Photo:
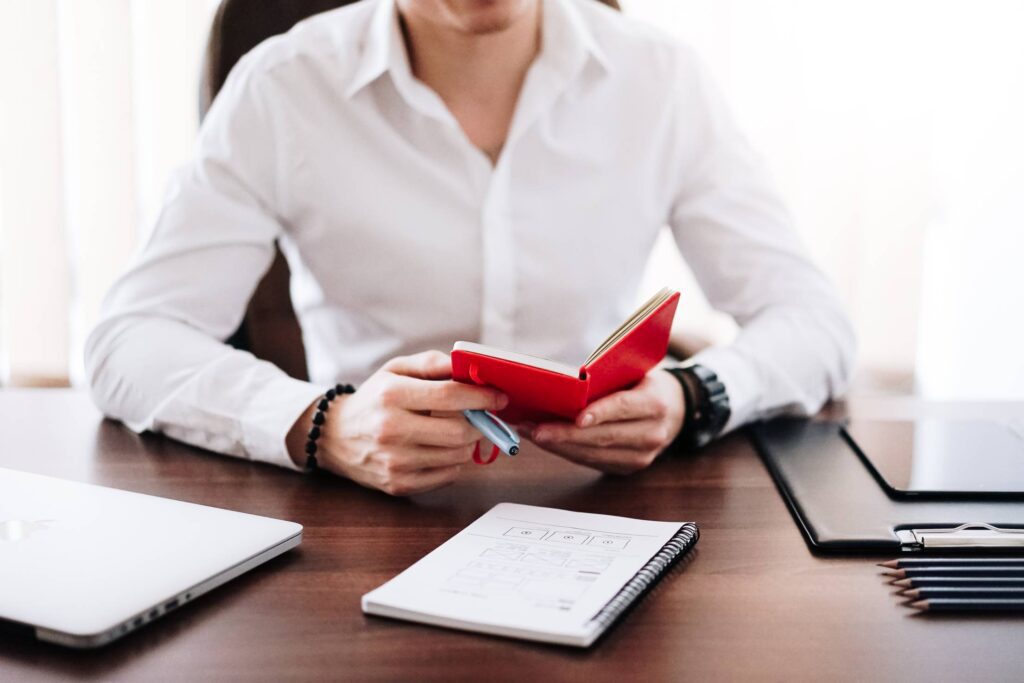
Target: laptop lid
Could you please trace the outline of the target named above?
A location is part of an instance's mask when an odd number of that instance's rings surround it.
[[[34,627],[38,637],[81,648],[104,644],[175,608],[215,586],[300,543],[302,527],[294,523],[0,468],[0,619]]]

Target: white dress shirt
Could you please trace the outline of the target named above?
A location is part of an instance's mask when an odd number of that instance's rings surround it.
[[[412,76],[393,0],[369,0],[315,17],[252,50],[235,68],[202,125],[194,161],[175,176],[147,243],[107,297],[101,321],[87,343],[86,361],[94,398],[104,412],[137,430],[154,430],[211,450],[292,467],[283,441],[291,425],[327,384],[363,381],[389,358],[469,340],[577,364],[634,309],[644,265],[660,229],[667,224],[712,305],[737,319],[742,331],[732,345],[704,350],[695,360],[719,374],[733,406],[728,428],[784,410],[810,414],[843,388],[852,367],[853,333],[830,284],[808,259],[784,208],[693,53],[678,42],[589,0],[544,0],[541,52],[529,70],[504,148],[495,164],[471,143],[437,94]],[[222,343],[239,325],[252,293],[271,261],[279,239],[293,274],[292,295],[304,338],[312,383],[291,379],[274,366]]]

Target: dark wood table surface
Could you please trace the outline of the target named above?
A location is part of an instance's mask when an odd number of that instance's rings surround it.
[[[84,393],[65,390],[0,390],[0,466],[291,520],[306,526],[303,545],[103,650],[78,652],[16,636],[0,638],[0,681],[61,678],[202,680],[206,679],[569,680],[1024,680],[1024,619],[1003,616],[917,617],[898,605],[871,557],[819,558],[811,554],[759,459],[743,435],[732,435],[697,455],[661,458],[650,470],[628,477],[603,476],[535,450],[474,470],[453,487],[410,499],[394,499],[337,479],[307,476],[198,451],[155,436],[138,436],[100,416]],[[697,520],[703,532],[697,551],[591,650],[584,651],[453,631],[365,616],[360,612],[360,596],[395,575],[502,500],[657,520]],[[895,400],[850,402],[852,414],[962,414],[962,407]],[[1024,414],[1022,404],[973,405],[983,413]]]

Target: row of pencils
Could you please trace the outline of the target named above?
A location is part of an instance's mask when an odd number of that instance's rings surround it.
[[[1004,558],[918,558],[894,560],[879,564],[887,570],[883,573],[892,579],[890,583],[897,588],[909,607],[924,612],[978,612],[991,611],[1024,613],[1024,556]]]

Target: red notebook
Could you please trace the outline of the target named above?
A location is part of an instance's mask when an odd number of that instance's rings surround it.
[[[453,377],[456,381],[491,386],[501,390],[509,396],[510,405],[497,415],[510,422],[541,421],[555,419],[573,419],[589,404],[602,397],[635,384],[666,355],[671,326],[680,294],[666,287],[653,296],[603,342],[580,367],[576,367],[541,358],[469,342],[460,341],[455,344],[451,353]]]

